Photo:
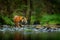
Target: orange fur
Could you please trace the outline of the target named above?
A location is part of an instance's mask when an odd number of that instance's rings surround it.
[[[13,20],[17,28],[18,26],[19,28],[19,22],[23,20],[23,16],[14,16],[14,20]]]

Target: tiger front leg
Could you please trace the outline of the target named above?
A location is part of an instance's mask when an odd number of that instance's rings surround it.
[[[19,23],[17,21],[15,24],[16,27],[20,27]]]

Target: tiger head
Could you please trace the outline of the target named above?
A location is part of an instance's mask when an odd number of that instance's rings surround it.
[[[27,18],[26,17],[22,17],[22,20],[20,22],[23,24],[27,24]]]

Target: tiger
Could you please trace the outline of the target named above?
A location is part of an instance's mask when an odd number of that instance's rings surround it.
[[[23,16],[19,16],[17,15],[13,17],[13,20],[16,27],[22,27],[22,24],[27,24],[27,18]]]

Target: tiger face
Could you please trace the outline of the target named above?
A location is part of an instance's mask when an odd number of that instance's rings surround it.
[[[18,27],[19,27],[19,25],[23,24],[21,25],[26,24],[27,24],[27,18],[22,16],[14,16],[13,20],[16,26]]]
[[[24,16],[21,21],[23,25],[24,24],[27,24],[27,20]]]

